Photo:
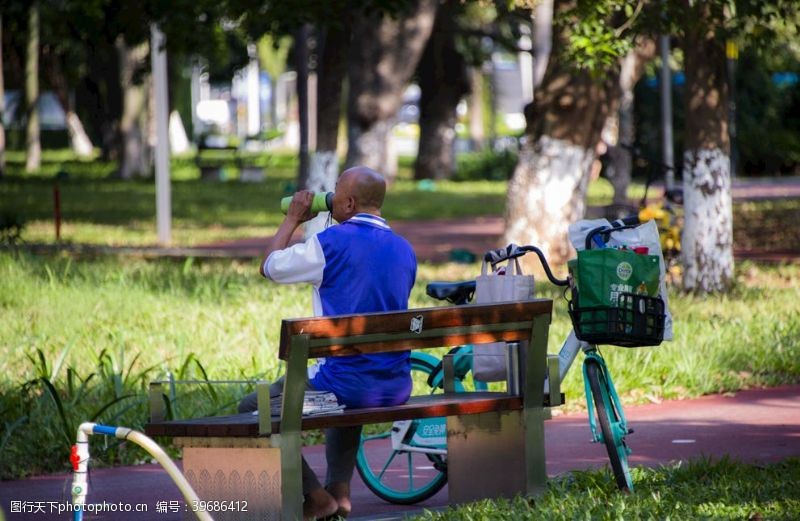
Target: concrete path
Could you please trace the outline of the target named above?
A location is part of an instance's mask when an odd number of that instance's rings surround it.
[[[628,438],[633,451],[631,464],[653,466],[702,457],[720,458],[727,455],[738,460],[755,463],[775,462],[790,457],[800,457],[800,384],[771,389],[743,391],[730,396],[716,395],[696,399],[630,407],[625,411],[635,433]],[[153,465],[96,469],[92,472],[88,499],[92,504],[105,502],[132,509],[144,504],[148,513],[112,512],[88,516],[84,519],[125,521],[134,520],[178,521],[183,519],[183,502],[179,491],[160,467]],[[0,503],[10,521],[23,520],[41,521],[70,519],[69,514],[61,511],[69,500],[71,475],[57,474],[16,481],[0,482]],[[546,424],[547,467],[549,475],[554,476],[568,471],[604,467],[608,461],[603,445],[589,443],[589,431],[584,412],[555,417]],[[425,502],[411,507],[386,504],[373,495],[356,475],[353,482],[354,517],[364,519],[384,519],[401,517],[405,513],[418,513],[425,508],[443,508],[447,502],[447,487]],[[304,448],[308,461],[319,475],[324,471],[324,454],[321,446]],[[160,503],[167,512],[155,512]],[[26,512],[19,512],[24,500]]]

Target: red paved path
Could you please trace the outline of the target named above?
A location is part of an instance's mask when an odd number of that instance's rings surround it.
[[[790,457],[800,457],[800,384],[772,389],[743,391],[733,396],[708,396],[697,399],[631,407],[626,410],[629,422],[636,432],[628,438],[633,451],[632,464],[653,466],[670,462],[708,456],[717,458],[727,455],[746,462],[774,462]],[[149,514],[109,514],[90,516],[85,519],[178,521],[183,515],[176,513],[155,514],[156,501],[181,501],[181,496],[177,488],[157,465],[97,469],[93,472],[88,499],[92,504],[103,501],[128,504],[145,503],[149,508]],[[607,457],[601,445],[588,443],[589,433],[584,412],[557,417],[546,423],[547,469],[551,476],[571,470],[601,467],[607,464]],[[11,501],[43,501],[46,513],[9,515],[9,521],[70,519],[64,515],[50,514],[48,501],[61,502],[68,500],[70,475],[61,474],[0,483],[0,504],[8,514]],[[409,511],[410,507],[386,504],[370,493],[357,476],[354,480],[354,518],[376,519]],[[311,464],[320,475],[324,467],[324,457],[321,446],[304,449]],[[434,497],[411,509],[434,508],[446,505],[446,488]]]

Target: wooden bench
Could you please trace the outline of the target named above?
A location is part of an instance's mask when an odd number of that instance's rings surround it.
[[[183,450],[184,474],[203,500],[246,501],[254,519],[298,519],[302,518],[301,463],[302,430],[446,416],[449,499],[451,504],[499,496],[536,495],[542,492],[546,484],[543,420],[549,418],[549,407],[561,404],[557,357],[545,353],[553,301],[540,299],[522,302],[418,309],[405,311],[291,320],[282,321],[279,358],[287,362],[281,416],[244,414],[163,422],[157,411],[144,431],[150,436],[171,436]],[[305,417],[301,415],[308,360],[314,358],[493,342],[504,341],[519,348],[510,357],[509,392],[466,392],[412,397],[406,404],[393,407],[347,409],[342,413]],[[269,410],[268,385],[258,385],[259,411]],[[445,390],[452,389],[452,360],[445,364]],[[214,519],[243,519],[241,512],[218,512]],[[546,373],[549,380],[550,394],[544,394]],[[158,394],[150,402],[162,402]]]
[[[195,163],[200,172],[200,179],[207,181],[225,181],[230,179],[229,169],[234,168],[239,171],[239,181],[244,182],[259,182],[264,180],[264,167],[258,163],[260,154],[246,151],[234,146],[227,146],[211,147],[201,144],[195,157]]]

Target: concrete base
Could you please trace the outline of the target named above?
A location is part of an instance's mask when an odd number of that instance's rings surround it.
[[[448,474],[449,500],[451,504],[465,503],[493,497],[503,497],[510,498],[526,492],[525,443],[521,410],[502,413],[489,413],[447,418]]]
[[[279,448],[238,446],[230,447],[203,447],[183,446],[183,467],[185,476],[203,503],[199,505],[187,505],[186,521],[196,519],[193,513],[194,508],[205,508],[216,521],[249,521],[278,520],[282,519],[281,484],[281,457]]]

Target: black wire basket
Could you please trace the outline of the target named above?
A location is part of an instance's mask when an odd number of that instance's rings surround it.
[[[620,293],[616,306],[579,307],[579,293],[573,289],[573,297],[569,304],[569,312],[577,339],[593,344],[604,344],[628,347],[655,346],[663,341],[665,321],[665,306],[662,298],[630,293]]]

